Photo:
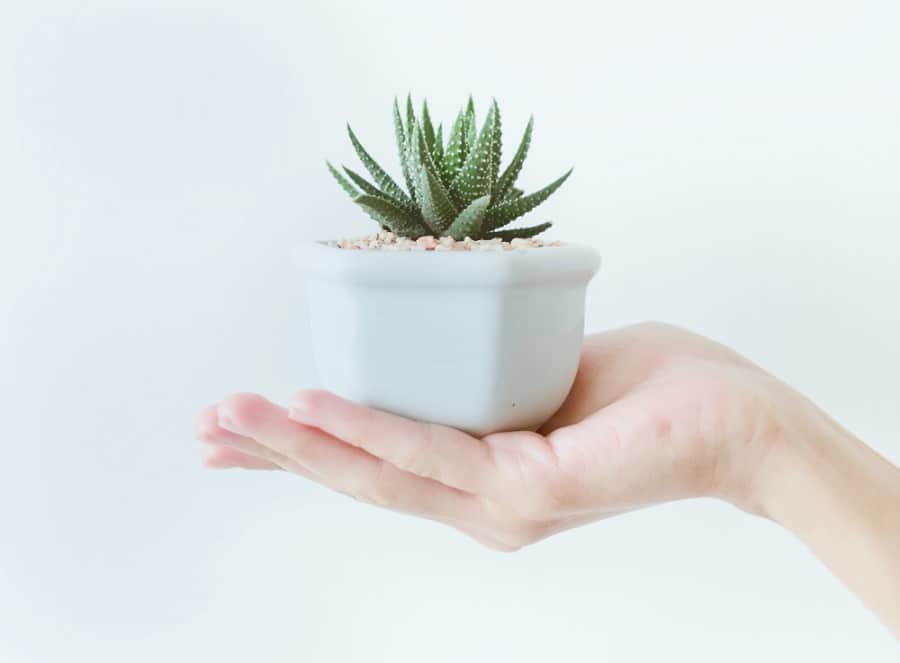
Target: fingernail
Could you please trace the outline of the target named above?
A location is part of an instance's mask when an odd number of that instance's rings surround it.
[[[233,421],[232,416],[228,409],[220,404],[217,409],[218,425],[222,428],[234,432],[240,432],[237,428]]]

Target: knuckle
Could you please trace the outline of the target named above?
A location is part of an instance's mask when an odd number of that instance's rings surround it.
[[[543,520],[554,517],[565,511],[577,496],[577,476],[570,466],[569,454],[564,453],[566,428],[561,428],[546,436],[537,436],[529,453],[513,454],[513,459],[504,470],[504,482],[500,490],[500,496],[503,503],[509,510],[526,519]]]
[[[397,502],[397,490],[395,484],[390,475],[391,471],[390,467],[387,463],[382,461],[379,467],[379,471],[371,481],[360,491],[361,499],[375,506],[386,508],[392,508]]]
[[[412,444],[408,453],[401,463],[402,468],[416,475],[436,479],[434,463],[430,462],[435,439],[435,429],[433,424],[424,423],[421,427],[415,444]]]

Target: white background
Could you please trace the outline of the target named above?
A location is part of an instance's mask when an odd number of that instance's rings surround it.
[[[604,268],[589,290],[588,332],[652,318],[681,324],[730,344],[800,388],[883,454],[900,460],[900,303],[900,5],[895,0],[847,2],[445,2],[37,2],[5,1],[0,14],[0,661],[42,661],[631,661],[896,661],[897,642],[790,534],[723,504],[695,500],[656,508],[564,534],[513,555],[492,554],[442,526],[377,511],[284,474],[204,471],[193,436],[195,413],[232,390],[256,390],[281,401],[314,381],[300,281],[289,260],[289,247],[303,240],[369,232],[373,227],[329,178],[322,160],[355,162],[342,125],[349,119],[370,151],[395,170],[390,104],[394,94],[428,95],[435,115],[447,120],[471,91],[482,113],[491,95],[501,102],[509,156],[530,112],[536,116],[535,138],[522,182],[535,189],[575,164],[574,177],[529,220],[555,219],[552,237],[592,243],[604,254]]]

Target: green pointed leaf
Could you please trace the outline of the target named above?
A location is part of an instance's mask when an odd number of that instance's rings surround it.
[[[386,227],[398,235],[414,238],[427,234],[424,228],[413,216],[410,211],[380,197],[364,194],[356,197],[354,201],[366,211],[368,215],[381,225]]]
[[[411,95],[408,93],[406,105],[406,123],[407,139],[408,141],[413,131],[413,127],[415,127],[417,123],[415,116]]]
[[[450,184],[457,175],[464,161],[463,154],[463,150],[465,126],[465,114],[460,110],[452,126],[449,137],[445,154],[443,171],[445,184]]]
[[[515,154],[509,164],[500,176],[493,193],[493,201],[504,200],[507,193],[513,186],[520,173],[525,160],[527,156],[530,145],[533,128],[533,117],[530,117],[522,138]]]
[[[486,239],[499,238],[506,241],[516,238],[527,238],[532,237],[546,230],[552,226],[552,222],[547,222],[534,226],[501,230],[488,233],[485,236]]]
[[[383,192],[359,174],[345,166],[342,167],[348,177],[366,194],[381,198],[393,203],[398,206],[409,209],[409,205],[405,201],[397,199]]]
[[[516,187],[511,187],[504,195],[501,200],[503,201],[512,200],[519,198],[524,194],[523,190]]]
[[[482,221],[487,211],[490,201],[490,195],[485,195],[474,200],[457,216],[447,229],[444,234],[452,237],[457,240],[462,240],[468,237],[476,238],[480,237]]]
[[[468,154],[473,148],[476,142],[477,126],[477,122],[473,100],[470,94],[468,101],[465,116],[466,117],[465,136],[463,155],[463,162],[467,158]]]
[[[423,196],[421,211],[427,225],[435,231],[436,236],[440,236],[453,221],[457,214],[457,210],[439,177],[430,169],[424,169],[424,178],[427,182],[428,196]],[[426,188],[425,183],[422,190]]]
[[[415,188],[412,174],[409,167],[407,146],[408,142],[402,119],[400,112],[397,98],[395,96],[394,100],[393,109],[395,132],[402,172],[408,189],[410,199],[415,203],[416,197]]]
[[[412,204],[412,200],[409,197],[366,151],[357,138],[348,123],[347,128],[350,139],[358,156],[366,169],[370,174],[381,189],[383,193],[405,204]]]
[[[351,182],[340,173],[330,162],[326,161],[326,165],[331,173],[345,191],[353,198],[360,195],[360,191],[356,189]]]
[[[443,158],[444,154],[443,149],[443,143],[442,126],[440,123],[435,134],[434,144],[432,150],[432,157],[438,172],[443,182]]]
[[[406,139],[406,133],[399,107],[398,99],[395,95],[393,106],[393,114],[395,131],[395,135],[398,143],[405,143]]]
[[[421,129],[417,127],[413,129],[412,140],[412,149],[417,157],[416,170],[418,177],[417,186],[419,205],[424,222],[433,232],[438,237],[453,221],[457,215],[457,210],[452,201],[449,193],[443,184],[438,174],[430,154],[427,149]]]
[[[427,100],[423,100],[422,115],[422,128],[425,146],[429,152],[433,153],[435,140],[435,133],[428,109]]]
[[[495,120],[492,141],[491,161],[490,180],[492,189],[497,180],[498,172],[502,154],[502,137],[501,116],[497,102],[493,99],[492,104],[495,110]]]
[[[462,206],[467,205],[477,198],[491,194],[491,172],[494,149],[493,144],[499,112],[495,102],[489,110],[474,146],[469,153],[462,168],[452,184],[450,189],[452,197]]]
[[[493,207],[488,211],[483,224],[485,230],[491,231],[501,227],[530,211],[540,204],[559,188],[571,174],[572,168],[567,173],[545,187],[531,194],[501,203]]]
[[[406,102],[406,135],[405,152],[411,179],[414,186],[418,192],[418,183],[419,179],[418,172],[418,159],[417,152],[413,147],[413,138],[418,124],[414,112],[411,94],[408,94]]]

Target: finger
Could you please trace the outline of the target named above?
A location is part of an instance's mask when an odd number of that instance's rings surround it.
[[[197,436],[204,441],[206,466],[213,468],[228,468],[237,467],[249,469],[287,470],[327,486],[328,482],[285,456],[276,452],[253,439],[222,428],[218,423],[218,407],[213,405],[204,409],[199,418],[197,429]],[[497,534],[495,525],[479,521],[471,522],[448,517],[435,519],[453,527],[472,539],[485,546],[497,551],[512,551],[520,547],[502,538],[502,534]],[[347,492],[333,486],[328,486],[341,492]],[[276,458],[277,462],[269,459]]]
[[[323,480],[284,456],[279,465],[267,459],[274,452],[254,440],[221,429],[227,436],[228,442],[203,442],[205,466],[213,469],[230,468],[273,470],[286,470],[322,484]],[[472,539],[485,546],[497,551],[513,551],[519,547],[505,540],[495,532],[492,526],[476,522],[467,522],[446,518],[439,521],[453,527]],[[245,450],[239,452],[237,448],[224,444],[236,444]],[[263,456],[252,455],[261,453]]]
[[[204,464],[208,467],[213,469],[236,468],[262,470],[282,470],[282,467],[266,459],[247,454],[232,448],[213,443],[203,443]]]
[[[427,478],[408,473],[363,450],[347,444],[318,429],[290,420],[284,409],[255,394],[235,394],[225,399],[218,407],[219,425],[241,436],[251,438],[275,452],[293,460],[311,471],[313,480],[363,501],[384,507],[455,523],[478,522],[482,512],[479,500],[474,496]]]
[[[243,446],[247,446],[250,451],[256,450],[254,440],[223,428],[219,424],[218,406],[214,404],[202,409],[196,427],[196,437],[205,443],[216,445],[227,445],[233,449],[239,450]]]
[[[219,426],[218,406],[211,406],[202,412],[198,432],[207,450],[207,467],[239,467],[253,469],[284,469],[346,494],[350,492],[324,477],[315,474],[292,459],[271,449],[252,438],[228,430]],[[473,520],[468,514],[463,518],[427,516],[433,519],[453,527],[475,541],[493,550],[508,552],[518,550],[524,543],[514,524],[505,522],[505,518],[498,518],[483,509],[479,509],[479,517]]]
[[[219,433],[217,404],[213,404],[202,409],[197,419],[195,427],[195,435],[198,439],[210,441]]]
[[[296,395],[289,409],[289,416],[294,421],[315,427],[351,445],[378,457],[407,472],[471,493],[483,494],[485,485],[490,482],[494,468],[489,448],[480,440],[449,427],[415,421],[360,405],[325,391],[309,390]]]
[[[212,455],[212,451],[208,451],[205,461],[208,466],[227,467],[226,463],[230,460],[238,462],[238,454],[254,459],[246,462],[261,465],[266,463],[307,476],[309,472],[290,459],[260,444],[254,439],[240,435],[221,427],[218,422],[219,417],[217,405],[212,405],[203,409],[199,415],[196,427],[196,436],[204,443],[223,449],[218,456]]]

